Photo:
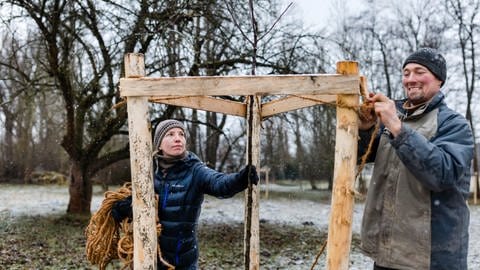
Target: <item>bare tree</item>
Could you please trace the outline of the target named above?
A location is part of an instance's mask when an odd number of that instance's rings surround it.
[[[249,47],[243,42],[240,34],[230,17],[226,15],[225,1],[156,1],[140,0],[120,5],[112,1],[20,0],[5,0],[2,5],[11,9],[13,14],[6,19],[11,20],[10,28],[21,23],[36,33],[35,40],[21,46],[35,46],[43,57],[34,59],[36,67],[48,75],[51,83],[42,88],[58,94],[57,100],[61,100],[64,115],[62,146],[71,162],[70,173],[70,200],[67,212],[89,213],[92,193],[92,178],[99,170],[128,157],[128,148],[125,107],[116,104],[122,104],[117,89],[118,78],[122,76],[123,55],[128,52],[147,53],[146,64],[147,75],[159,75],[164,76],[238,74],[251,63]],[[280,55],[290,54],[287,50],[282,51],[268,50],[269,44],[260,45],[264,53],[257,65],[271,72],[288,69],[275,60]],[[154,118],[152,127],[162,119],[173,117],[182,118],[190,117],[177,108],[169,106],[152,106]],[[235,1],[235,13],[243,19],[248,13],[241,1]],[[273,14],[271,1],[263,1],[259,4],[265,14]],[[19,65],[9,67],[21,76]],[[32,85],[38,84],[31,76],[27,76]],[[216,128],[221,127],[223,121],[218,121]],[[220,142],[231,142],[236,140],[220,140]],[[296,53],[300,46],[297,41]],[[223,153],[228,151],[215,151]]]
[[[476,82],[480,77],[477,70],[477,65],[476,56],[479,50],[479,44],[476,38],[480,33],[480,1],[476,0],[467,1],[451,0],[446,0],[445,3],[446,9],[456,25],[457,40],[460,51],[464,90],[467,98],[466,111],[466,117],[472,128],[474,140],[476,143],[476,133],[474,115],[472,112],[472,106],[476,88]],[[477,172],[476,178],[475,182],[479,183],[478,166],[478,151],[477,144],[475,144],[475,152],[473,165],[474,167],[474,172]],[[480,188],[477,183],[477,194],[480,193]]]
[[[38,39],[36,43],[45,55],[44,61],[37,59],[37,65],[45,70],[53,80],[52,89],[58,89],[62,97],[65,115],[64,134],[61,144],[71,160],[70,179],[70,199],[67,211],[74,213],[90,213],[92,190],[91,177],[102,168],[117,161],[128,157],[128,145],[106,152],[101,150],[113,136],[126,133],[121,129],[125,126],[126,112],[125,107],[113,107],[114,104],[120,101],[116,87],[119,74],[116,69],[121,66],[123,52],[133,51],[137,46],[144,49],[148,46],[149,39],[137,34],[145,31],[147,18],[146,13],[151,6],[145,1],[139,3],[139,10],[125,8],[120,11],[109,12],[111,3],[103,2],[95,4],[91,1],[33,1],[13,0],[8,2],[17,13],[12,15],[12,19],[19,18],[38,29]],[[138,15],[131,30],[125,32],[121,31],[126,21],[122,19],[126,11]],[[124,51],[118,49],[119,40],[125,43]]]
[[[365,13],[352,16],[345,16],[337,13],[339,19],[338,26],[327,39],[332,42],[339,48],[344,58],[359,61],[362,73],[367,76],[372,91],[382,92],[393,98],[401,98],[404,94],[401,86],[400,75],[402,62],[405,56],[421,47],[430,47],[440,49],[446,46],[447,41],[445,37],[449,27],[447,22],[442,15],[441,8],[437,0],[422,1],[414,0],[409,0],[403,3],[386,1],[385,3],[369,2]]]
[[[3,49],[1,53],[3,61],[0,62],[0,72],[2,80],[0,82],[0,110],[3,114],[5,127],[3,131],[2,150],[2,162],[1,175],[6,178],[29,181],[30,174],[34,169],[53,170],[61,167],[63,157],[57,142],[61,136],[58,131],[57,126],[62,118],[56,116],[60,104],[56,99],[52,99],[52,93],[47,90],[52,83],[50,76],[35,64],[36,59],[42,59],[40,50],[34,46],[21,46],[22,41],[30,42],[35,39],[34,33],[26,33],[22,35],[18,33],[5,31],[2,41]],[[48,105],[52,109],[50,113],[45,110]]]

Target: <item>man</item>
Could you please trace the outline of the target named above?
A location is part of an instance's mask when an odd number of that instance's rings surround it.
[[[446,106],[441,88],[446,81],[446,62],[442,55],[429,48],[423,48],[410,55],[403,64],[402,82],[407,99],[394,102],[382,94],[370,94],[366,101],[372,105],[370,113],[360,113],[360,155],[365,151],[376,121],[380,122],[380,130],[373,145],[370,161],[375,160],[374,170],[367,196],[361,230],[361,250],[375,261],[374,269],[449,269],[467,269],[469,211],[466,201],[468,197],[470,176],[470,168],[473,155],[473,136],[469,125],[465,118]]]

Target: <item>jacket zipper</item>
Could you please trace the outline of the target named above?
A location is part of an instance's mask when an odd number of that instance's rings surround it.
[[[169,184],[166,180],[167,175],[167,171],[165,170],[162,171],[163,177],[163,187],[164,185],[163,194],[162,205],[162,209],[165,209],[168,197],[169,189]]]
[[[164,185],[164,191],[162,203],[162,209],[165,209],[166,208],[167,198],[168,200],[169,188],[169,184],[165,182]]]

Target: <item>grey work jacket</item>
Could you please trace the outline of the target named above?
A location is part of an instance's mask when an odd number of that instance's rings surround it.
[[[443,95],[440,91],[425,108],[419,108],[410,116],[405,115],[402,105],[404,101],[397,101],[397,109],[402,121],[402,129],[397,137],[393,138],[382,128],[377,137],[373,158],[375,159],[374,171],[370,183],[362,222],[361,239],[361,250],[379,265],[397,269],[434,270],[447,269],[467,269],[469,211],[466,202],[469,190],[470,167],[473,156],[473,139],[470,127],[463,117],[446,106]],[[368,138],[367,134],[363,134],[361,142]]]

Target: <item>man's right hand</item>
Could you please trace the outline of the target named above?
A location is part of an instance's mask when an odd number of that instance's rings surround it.
[[[366,100],[374,105],[375,114],[381,122],[391,133],[395,138],[399,134],[401,129],[402,123],[397,114],[396,107],[394,101],[390,99],[381,93],[374,94],[370,93],[370,95]]]

